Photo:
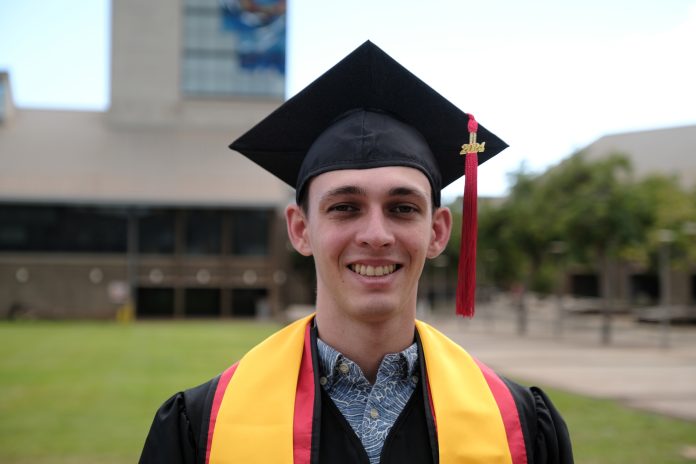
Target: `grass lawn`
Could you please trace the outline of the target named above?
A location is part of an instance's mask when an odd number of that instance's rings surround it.
[[[630,409],[611,401],[593,399],[550,389],[545,389],[563,415],[570,430],[576,463],[585,464],[665,464],[692,463],[696,462],[680,456],[685,447],[696,447],[696,423],[684,421]]]
[[[169,396],[179,389],[205,382],[236,360],[253,344],[275,330],[272,324],[228,322],[142,322],[130,325],[110,323],[40,322],[0,323],[0,462],[7,464],[105,463],[110,464],[136,462],[155,410]],[[611,402],[599,401],[550,390],[551,396],[564,415],[571,430],[578,463],[693,463],[678,456],[680,451],[686,445],[696,446],[696,423],[690,423],[629,410]]]

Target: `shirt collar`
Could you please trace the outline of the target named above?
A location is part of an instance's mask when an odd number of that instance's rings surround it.
[[[325,386],[328,387],[334,383],[335,377],[339,371],[341,364],[345,364],[349,366],[351,372],[357,371],[364,377],[358,366],[351,360],[319,338],[317,338],[317,349],[319,364],[320,376],[326,378]],[[418,348],[415,342],[402,351],[398,353],[387,354],[383,359],[378,370],[381,371],[389,365],[395,365],[398,370],[404,378],[410,378],[418,373]]]

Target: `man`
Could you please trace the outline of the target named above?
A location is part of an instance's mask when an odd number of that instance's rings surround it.
[[[210,382],[172,397],[158,410],[140,461],[147,463],[573,463],[566,425],[547,397],[538,388],[527,389],[498,376],[436,330],[415,319],[418,282],[426,259],[440,255],[449,238],[452,225],[451,211],[440,206],[440,189],[463,174],[466,155],[468,184],[472,185],[476,165],[505,148],[504,143],[438,94],[371,43],[367,42],[231,145],[295,188],[297,202],[286,209],[288,235],[297,252],[314,258],[317,280],[316,313],[286,327],[247,353],[239,362]],[[471,314],[472,289],[463,287],[462,312]],[[468,195],[468,219],[475,217],[475,201]]]

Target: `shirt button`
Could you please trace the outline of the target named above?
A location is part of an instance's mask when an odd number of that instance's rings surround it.
[[[415,375],[411,377],[411,381],[414,385],[418,383],[419,379],[418,376]]]
[[[349,371],[349,366],[345,363],[341,363],[339,366],[339,371],[344,374],[347,374]]]
[[[328,381],[326,377],[322,376],[323,377],[320,377],[319,381],[322,386],[324,386],[326,385]]]
[[[373,407],[370,411],[370,415],[372,419],[377,419],[379,416],[379,412],[374,408]]]

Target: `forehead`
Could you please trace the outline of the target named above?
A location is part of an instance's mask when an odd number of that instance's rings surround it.
[[[418,169],[400,166],[388,166],[379,168],[363,169],[335,170],[320,174],[311,180],[309,187],[309,196],[319,199],[338,192],[348,192],[347,188],[355,188],[363,194],[369,196],[383,196],[398,192],[402,194],[409,190],[424,197],[430,201],[431,197],[431,188],[428,178]]]

